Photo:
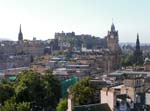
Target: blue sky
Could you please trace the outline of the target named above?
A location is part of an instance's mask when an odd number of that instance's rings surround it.
[[[149,43],[150,41],[150,0],[0,0],[0,38],[8,38],[13,40],[17,40],[19,30],[19,26],[21,23],[24,39],[32,39],[33,37],[37,37],[37,39],[41,39],[46,40],[44,39],[54,38],[54,33],[63,31],[66,32],[74,31],[77,35],[82,33],[87,34],[91,34],[96,36],[103,37],[107,35],[107,31],[110,30],[110,26],[112,22],[112,17],[117,30],[118,30],[119,34],[119,38],[120,42],[135,42],[137,31],[140,37],[140,41],[144,43]]]

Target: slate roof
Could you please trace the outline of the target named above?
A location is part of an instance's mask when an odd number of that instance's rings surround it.
[[[73,111],[111,111],[111,110],[107,103],[102,104],[98,103],[99,104],[90,104],[86,105],[76,106],[74,107]]]

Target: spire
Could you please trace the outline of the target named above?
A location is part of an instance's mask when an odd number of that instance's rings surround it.
[[[139,34],[137,32],[137,36],[136,45],[136,50],[140,50],[140,45],[139,38]]]
[[[23,41],[23,35],[21,29],[21,23],[20,26],[18,37],[18,41]]]
[[[20,25],[20,29],[19,33],[23,33],[21,31],[21,23]]]
[[[111,30],[113,33],[115,30],[115,26],[113,22],[112,21]]]
[[[140,48],[139,34],[137,33],[136,45],[134,53],[134,58],[135,58],[134,62],[136,65],[143,64],[143,57],[142,52]]]

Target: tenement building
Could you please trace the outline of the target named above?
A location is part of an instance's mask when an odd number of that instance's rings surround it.
[[[21,24],[20,27],[18,37],[18,41],[1,41],[0,44],[0,70],[2,70],[10,68],[22,67],[29,66],[31,62],[31,58],[33,57],[40,56],[44,54],[44,49],[46,46],[46,45],[43,41],[39,40],[24,40],[23,38],[23,34],[21,28]]]

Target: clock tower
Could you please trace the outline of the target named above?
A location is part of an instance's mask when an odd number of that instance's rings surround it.
[[[112,30],[108,31],[108,35],[106,36],[107,44],[107,48],[111,50],[110,51],[114,52],[118,51],[119,47],[118,40],[118,31],[115,30],[115,26],[112,22],[111,29]]]
[[[115,25],[112,23],[110,31],[108,31],[108,33],[106,37],[107,45],[107,47],[109,50],[110,55],[109,53],[109,59],[108,63],[106,65],[110,66],[109,67],[109,69],[112,69],[109,71],[114,71],[120,68],[121,66],[120,62],[121,64],[121,50],[119,46],[118,37],[118,32],[115,28]],[[109,62],[110,60],[111,62],[110,64]]]

